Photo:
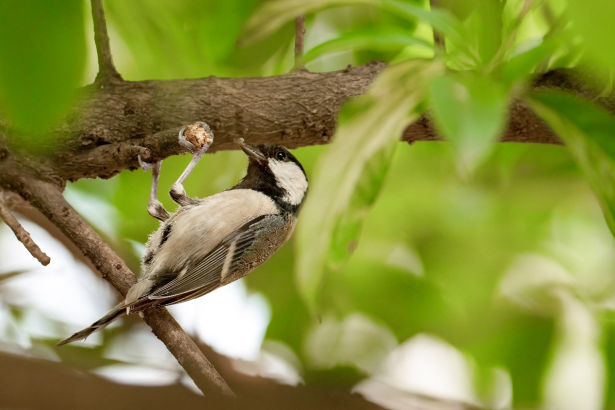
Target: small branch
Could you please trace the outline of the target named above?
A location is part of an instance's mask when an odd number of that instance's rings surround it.
[[[43,266],[47,266],[50,262],[49,256],[45,254],[33,240],[30,235],[13,216],[10,211],[0,199],[0,217],[12,230],[17,238],[22,243],[32,256],[38,260]]]
[[[228,399],[236,399],[236,396],[211,363],[209,362],[200,349],[175,320],[166,308],[158,308],[145,311],[144,320],[152,329],[153,334],[164,343],[168,350],[173,354],[180,364],[190,376],[197,386],[206,396],[211,395],[226,397]]]
[[[23,170],[16,164],[12,171],[5,173],[0,183],[7,189],[16,192],[42,213],[66,235],[83,253],[101,273],[103,278],[109,282],[124,296],[135,282],[136,278],[124,262],[81,217],[64,198],[58,188],[52,184],[25,176]],[[161,340],[203,392],[209,396],[217,396],[229,399],[236,397],[226,383],[196,345],[164,307],[145,312],[145,320],[152,329],[153,333]]]
[[[294,60],[294,64],[293,71],[300,70],[304,68],[304,58],[303,60],[304,52],[305,23],[305,16],[302,15],[295,18],[295,37]]]
[[[110,48],[110,43],[106,23],[102,0],[91,0],[92,17],[93,19],[95,44],[97,51],[99,67],[99,71],[96,79],[97,81],[109,79],[121,79],[121,78],[114,65]]]

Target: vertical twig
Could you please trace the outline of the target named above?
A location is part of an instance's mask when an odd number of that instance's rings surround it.
[[[110,43],[106,23],[102,0],[91,0],[92,17],[93,19],[95,43],[98,57],[99,69],[96,79],[98,81],[108,79],[121,79],[121,78],[114,65],[110,48]]]
[[[5,187],[19,194],[42,213],[55,225],[89,258],[105,279],[111,283],[123,296],[136,281],[136,277],[121,259],[82,218],[64,198],[55,185],[28,177],[19,169],[12,169],[11,172],[4,173],[2,182]],[[162,341],[199,388],[205,395],[225,398],[230,400],[236,397],[223,379],[192,340],[172,317],[164,307],[145,311],[145,321],[151,327],[154,334]]]
[[[304,68],[304,63],[303,59],[304,53],[305,22],[305,16],[302,15],[295,18],[295,37],[294,60],[294,64],[293,71],[300,70]]]
[[[432,26],[433,33],[434,47],[434,51],[435,55],[446,52],[445,38],[441,33]],[[430,0],[430,10],[439,7],[440,0]]]
[[[40,248],[32,239],[30,235],[14,217],[8,208],[6,207],[1,198],[0,199],[0,218],[11,228],[18,240],[22,243],[32,256],[38,260],[43,266],[47,266],[50,262],[50,258]]]

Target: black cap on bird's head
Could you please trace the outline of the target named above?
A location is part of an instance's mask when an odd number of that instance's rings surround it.
[[[264,193],[270,197],[279,205],[286,209],[297,210],[305,197],[308,189],[308,181],[304,169],[296,157],[283,146],[272,144],[253,146],[245,144],[241,137],[236,142],[249,159],[249,163],[247,173],[243,180],[233,188],[257,190]]]

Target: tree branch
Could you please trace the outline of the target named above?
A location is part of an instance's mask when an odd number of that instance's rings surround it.
[[[20,194],[23,198],[40,211],[74,243],[102,274],[103,278],[108,281],[124,296],[136,280],[135,276],[121,259],[80,216],[64,198],[58,188],[52,184],[29,177],[14,163],[13,171],[5,173],[0,183],[4,188]],[[152,327],[153,332],[167,347],[201,390],[207,395],[211,395],[234,398],[234,394],[191,339],[163,307],[145,312],[145,322]]]
[[[305,16],[302,15],[295,18],[295,36],[294,59],[294,65],[293,70],[300,70],[304,68],[304,47],[305,25]]]
[[[18,240],[22,243],[32,256],[38,260],[43,266],[47,266],[50,262],[50,258],[40,248],[32,239],[30,235],[13,216],[0,197],[0,218],[11,228]]]
[[[29,158],[28,162],[44,180],[55,176],[58,182],[83,178],[109,178],[123,170],[138,168],[137,154],[151,162],[185,152],[177,143],[177,130],[183,125],[206,120],[216,134],[216,140],[208,152],[236,149],[233,141],[240,136],[252,144],[275,143],[294,148],[328,143],[334,133],[339,109],[345,101],[366,92],[377,75],[387,66],[383,63],[374,62],[365,65],[334,72],[316,73],[300,71],[278,76],[259,78],[209,78],[165,81],[111,82],[102,89],[93,85],[85,88],[79,103],[45,141],[50,141],[45,157]],[[520,102],[515,102],[510,109],[508,126],[502,138],[506,142],[561,143],[548,127]],[[569,70],[558,70],[541,75],[531,87],[569,90],[586,97],[591,95]],[[428,116],[424,116],[407,128],[401,137],[405,142],[432,141],[439,139]],[[6,150],[9,154],[0,155],[0,179],[4,171],[2,158],[16,153]],[[0,154],[2,154],[2,132],[0,128]],[[15,157],[21,162],[25,157]]]
[[[102,0],[91,0],[91,7],[94,29],[94,35],[98,58],[99,70],[95,81],[114,79],[122,80],[114,65],[110,48],[110,43],[106,23]]]

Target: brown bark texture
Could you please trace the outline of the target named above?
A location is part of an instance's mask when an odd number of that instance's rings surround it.
[[[222,78],[210,77],[198,79],[130,82],[113,77],[105,82],[99,81],[81,90],[80,99],[64,121],[53,130],[41,144],[49,141],[43,155],[21,151],[8,142],[9,127],[0,119],[0,179],[12,160],[28,168],[39,177],[61,185],[65,180],[75,181],[82,178],[110,178],[125,169],[137,169],[137,155],[150,162],[186,152],[176,141],[179,127],[199,121],[208,122],[215,134],[215,142],[208,152],[235,149],[234,139],[241,137],[251,144],[275,143],[294,148],[328,143],[335,132],[337,114],[345,101],[365,93],[378,74],[387,66],[383,63],[375,62],[334,72],[313,73],[302,70],[279,76],[259,78]],[[561,144],[558,138],[519,100],[511,105],[507,128],[501,141]],[[541,75],[531,87],[584,92],[565,69]],[[400,138],[407,142],[439,140],[432,123],[427,114],[408,126]]]

